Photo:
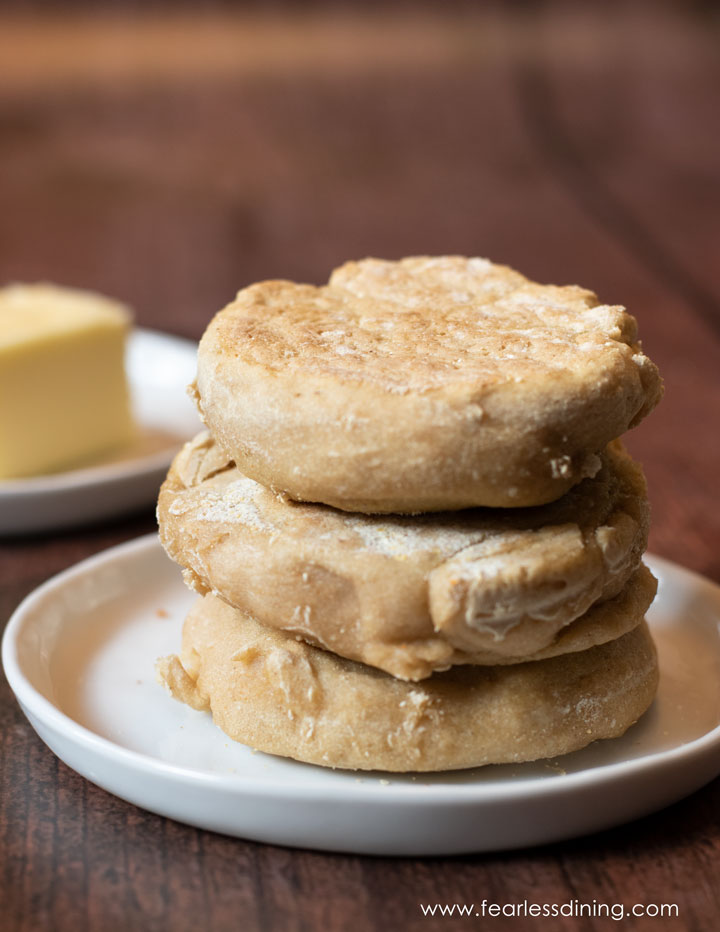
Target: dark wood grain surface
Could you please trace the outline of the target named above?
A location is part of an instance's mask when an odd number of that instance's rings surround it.
[[[717,499],[720,452],[720,156],[718,16],[714,3],[509,4],[326,6],[281,5],[233,13],[231,8],[153,6],[153,14],[27,14],[20,3],[0,18],[0,281],[45,279],[97,288],[133,303],[139,323],[197,339],[209,318],[240,286],[267,276],[322,282],[333,265],[349,257],[458,252],[491,256],[544,281],[592,286],[606,302],[624,303],[639,319],[644,345],[666,376],[666,397],[657,412],[628,438],[649,477],[654,518],[651,549],[720,581],[720,522]],[[364,858],[288,850],[220,837],[150,815],[97,789],[59,763],[32,732],[3,681],[0,690],[0,929],[4,930],[429,930],[473,926],[491,929],[608,929],[613,920],[477,920],[422,917],[419,903],[480,901],[678,903],[680,918],[627,920],[632,929],[714,930],[720,927],[720,782],[643,821],[580,840],[516,853],[424,860]],[[120,521],[51,535],[0,540],[0,621],[37,585],[79,559],[154,528],[150,509]]]

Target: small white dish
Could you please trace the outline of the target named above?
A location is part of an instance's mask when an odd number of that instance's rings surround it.
[[[40,737],[66,764],[106,790],[149,810],[206,829],[274,844],[380,855],[439,855],[525,847],[593,832],[651,813],[701,787],[720,772],[720,588],[696,575],[657,558],[648,560],[661,585],[649,619],[659,650],[662,684],[652,709],[625,736],[555,760],[430,775],[402,775],[332,771],[251,751],[224,736],[205,713],[198,713],[171,699],[154,680],[154,659],[179,649],[182,620],[194,598],[152,535],[99,554],[48,581],[26,599],[11,618],[3,640],[3,668],[23,710]]]
[[[153,502],[172,458],[182,444],[203,427],[185,389],[195,376],[197,345],[184,339],[144,329],[136,329],[131,332],[127,347],[126,366],[134,415],[140,434],[133,445],[86,468],[24,479],[0,480],[0,534],[20,534],[51,530],[99,520],[133,510]]]

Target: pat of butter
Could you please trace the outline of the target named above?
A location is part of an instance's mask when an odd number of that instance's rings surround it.
[[[128,443],[134,435],[124,363],[124,346],[131,319],[125,306],[93,293],[43,285],[12,285],[0,290],[0,478],[26,477],[89,464],[93,458]]]

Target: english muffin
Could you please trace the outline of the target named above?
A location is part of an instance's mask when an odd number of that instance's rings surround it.
[[[212,592],[263,623],[295,634],[314,644],[408,680],[417,680],[457,663],[502,664],[582,649],[615,638],[640,622],[655,593],[655,581],[639,563],[647,541],[648,507],[643,473],[617,443],[600,454],[600,470],[553,503],[529,509],[482,509],[417,516],[351,515],[323,505],[297,503],[278,496],[241,473],[207,433],[187,444],[174,461],[159,497],[158,514],[161,541],[170,556],[184,568],[186,581],[200,593]]]
[[[661,382],[656,368],[639,346],[635,319],[621,307],[602,304],[592,292],[575,286],[560,287],[533,283],[517,272],[484,259],[413,257],[396,262],[368,259],[341,266],[322,287],[283,281],[264,281],[242,290],[231,304],[215,316],[200,343],[195,397],[202,416],[218,443],[243,474],[298,501],[320,502],[348,511],[370,513],[413,513],[481,507],[534,507],[558,499],[574,485],[598,471],[603,447],[640,421],[661,398]]]
[[[372,668],[343,659],[258,622],[210,594],[196,604],[185,622],[181,657],[167,657],[158,662],[158,676],[173,696],[198,710],[210,710],[217,725],[233,739],[265,752],[325,766],[359,770],[430,771],[459,769],[497,763],[527,761],[569,753],[599,739],[619,736],[645,712],[654,697],[658,676],[655,649],[644,622],[620,638],[585,651],[546,660],[499,667],[458,667],[417,684],[406,683]]]

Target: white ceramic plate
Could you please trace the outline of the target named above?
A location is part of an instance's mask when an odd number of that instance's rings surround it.
[[[126,366],[135,418],[140,430],[137,442],[127,449],[90,467],[26,479],[0,481],[0,534],[29,533],[66,527],[99,520],[138,508],[153,502],[173,456],[183,441],[192,437],[202,426],[194,407],[184,390],[195,375],[197,345],[189,341],[157,332],[137,328],[131,333],[127,349]]]
[[[661,687],[651,711],[623,738],[597,743],[584,750],[555,760],[434,775],[361,774],[327,770],[254,752],[227,739],[206,714],[195,712],[170,698],[154,680],[154,659],[179,649],[181,622],[193,599],[153,535],[106,551],[49,580],[22,603],[9,623],[3,642],[3,661],[8,680],[33,727],[50,748],[72,768],[105,789],[144,808],[202,828],[276,844],[381,855],[433,855],[514,848],[548,842],[603,829],[652,812],[696,790],[720,773],[720,587],[659,558],[648,561],[660,580],[660,592],[649,615],[661,662]]]

